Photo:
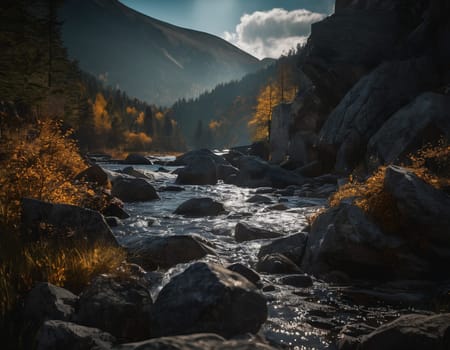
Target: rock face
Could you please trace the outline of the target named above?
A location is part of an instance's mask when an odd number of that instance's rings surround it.
[[[188,165],[184,168],[179,171],[178,176],[176,182],[177,184],[198,185],[213,185],[217,183],[217,176],[216,165],[214,161],[211,157],[207,156],[198,156],[191,159]]]
[[[62,349],[69,350],[89,350],[93,349],[102,350],[106,350],[111,349],[116,340],[113,336],[98,329],[82,326],[68,322],[53,320],[51,320],[44,323],[37,336],[37,350],[58,350]]]
[[[346,272],[350,277],[370,279],[407,278],[416,278],[427,273],[429,266],[422,260],[415,257],[407,246],[407,242],[398,237],[385,235],[377,225],[367,218],[363,211],[358,207],[348,204],[341,204],[337,207],[331,208],[317,218],[313,224],[308,239],[302,266],[305,271],[321,276],[336,270]]]
[[[384,325],[368,335],[363,337],[358,347],[361,350],[373,350],[377,349],[394,350],[398,349],[419,350],[423,349],[438,350],[445,350],[450,348],[450,314],[443,314],[434,316],[414,315],[409,315],[403,316],[392,322]]]
[[[433,62],[428,58],[420,58],[404,61],[396,61],[383,64],[359,81],[342,100],[326,121],[320,133],[320,143],[337,146],[336,170],[344,172],[348,172],[359,162],[364,155],[365,146],[369,140],[380,128],[386,120],[390,117],[400,108],[414,99],[417,95],[433,86],[437,80],[436,73],[433,68]]]
[[[237,242],[241,242],[261,239],[265,239],[278,238],[282,236],[282,234],[275,232],[256,227],[253,227],[245,223],[238,223],[235,228],[235,238]]]
[[[281,254],[287,257],[295,263],[295,264],[300,265],[302,260],[306,245],[307,240],[307,236],[303,233],[293,235],[277,239],[273,241],[267,245],[261,247],[257,257],[261,258],[266,255],[275,254]]]
[[[177,235],[166,237],[151,237],[144,240],[140,240],[128,248],[130,256],[130,260],[140,265],[149,270],[155,270],[159,268],[168,269],[178,264],[200,259],[204,257],[208,254],[215,254],[213,249],[205,243],[203,239],[196,235]]]
[[[22,225],[25,234],[36,239],[52,235],[52,238],[64,240],[82,241],[90,245],[94,245],[101,242],[110,245],[119,246],[103,216],[98,212],[76,206],[63,204],[54,204],[37,200],[24,198],[22,201]],[[49,230],[42,228],[41,224],[50,225],[51,229]]]
[[[140,178],[135,178],[131,179],[127,178],[117,178],[113,183],[111,194],[116,197],[125,202],[132,202],[147,201],[151,200],[160,199],[154,187],[144,179]]]
[[[97,165],[94,165],[78,174],[75,178],[77,180],[84,180],[89,182],[94,183],[100,186],[106,186],[108,183],[108,177],[106,173],[101,167]]]
[[[378,131],[370,140],[368,146],[368,150],[366,158],[375,157],[379,163],[391,163],[399,160],[403,160],[407,154],[431,141],[435,141],[442,137],[446,139],[450,139],[450,120],[448,117],[450,114],[450,97],[434,93],[424,93],[416,98],[415,100],[395,113]]]
[[[218,266],[204,263],[195,263],[182,273],[174,277],[160,292],[152,310],[151,329],[154,337],[208,332],[218,334],[228,338],[240,334],[249,333],[256,333],[267,317],[267,311],[266,300],[257,290],[255,285],[240,275]]]
[[[222,204],[210,198],[192,198],[183,203],[176,209],[174,213],[176,214],[193,217],[212,216],[216,216],[226,211]]]
[[[146,339],[150,336],[149,331],[149,327],[150,309],[152,305],[152,299],[147,288],[134,279],[122,279],[104,276],[99,276],[84,290],[80,297],[78,314],[77,315],[77,322],[86,326],[98,328],[108,332],[112,334],[122,341],[133,341]]]
[[[291,105],[287,104],[280,104],[273,109],[272,116],[271,127],[270,142],[271,158],[272,162],[277,163],[281,163],[286,157],[288,153],[289,141],[289,127],[292,121],[291,112]]]
[[[69,321],[73,319],[76,305],[78,301],[78,297],[69,291],[65,289],[55,286],[49,283],[39,282],[36,285],[26,297],[24,311],[25,317],[30,321],[39,326],[46,320],[56,320]]]

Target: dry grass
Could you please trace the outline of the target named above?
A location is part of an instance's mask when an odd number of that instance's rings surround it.
[[[0,263],[0,316],[12,309],[20,297],[30,290],[36,281],[45,281],[68,289],[76,293],[80,292],[95,276],[104,273],[115,273],[126,258],[126,254],[123,249],[109,246],[98,246],[90,247],[79,245],[61,248],[46,242],[39,242],[22,247],[18,244],[15,248],[10,246],[7,253],[2,251],[3,259]]]
[[[329,200],[330,206],[337,206],[344,200],[352,200],[354,204],[358,206],[362,209],[388,232],[397,232],[402,224],[401,214],[398,210],[394,199],[384,188],[384,182],[386,166],[381,166],[366,180],[362,182],[356,180],[351,177],[349,183],[340,188]],[[437,188],[448,188],[450,185],[450,146],[447,142],[440,140],[437,145],[428,145],[409,157],[406,167],[422,179],[431,185]]]

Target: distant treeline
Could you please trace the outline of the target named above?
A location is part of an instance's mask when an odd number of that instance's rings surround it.
[[[77,62],[70,61],[61,39],[61,24],[56,17],[61,1],[55,0],[2,0],[0,7],[0,20],[2,24],[0,31],[0,128],[15,127],[47,118],[62,120],[65,127],[73,128],[82,150],[122,149],[128,151],[173,151],[185,149],[183,138],[176,124],[163,110],[128,96],[123,92],[111,87],[105,87],[98,79],[83,72],[79,68]]]

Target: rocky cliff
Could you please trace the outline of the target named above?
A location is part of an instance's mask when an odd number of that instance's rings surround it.
[[[300,60],[300,67],[303,79],[297,97],[290,107],[277,110],[272,121],[271,144],[283,144],[281,155],[279,149],[274,151],[274,161],[288,158],[303,166],[315,162],[318,173],[334,170],[340,173],[349,173],[356,167],[370,168],[370,164],[400,161],[406,154],[419,148],[425,143],[443,137],[450,140],[449,118],[450,84],[450,2],[443,0],[421,0],[412,2],[403,0],[336,0],[335,14],[313,25],[311,35]],[[385,149],[387,139],[395,136],[397,140],[395,151]],[[287,142],[284,135],[289,135]]]

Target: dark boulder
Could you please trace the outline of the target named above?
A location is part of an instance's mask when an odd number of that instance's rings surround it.
[[[203,239],[196,235],[175,235],[177,236],[157,237],[150,237],[136,242],[127,247],[130,256],[129,260],[138,264],[149,270],[156,270],[159,268],[167,269],[181,263],[185,263],[203,258],[208,254],[215,254],[213,248]]]
[[[294,275],[291,275],[282,277],[280,280],[281,284],[293,286],[299,288],[305,288],[309,287],[313,285],[313,282],[311,277],[305,274],[298,274]]]
[[[450,314],[443,314],[430,316],[413,314],[400,317],[394,321],[380,327],[368,335],[362,337],[361,342],[358,347],[358,350],[375,350],[379,349],[388,350],[421,350],[425,349],[434,350],[446,350],[450,348]]]
[[[259,342],[258,339],[254,339],[247,337],[237,339],[227,340],[216,334],[203,333],[203,334],[182,335],[182,336],[163,337],[149,340],[142,342],[124,344],[114,347],[114,350],[195,350],[273,350],[276,349],[264,343]]]
[[[240,275],[216,265],[201,263],[195,263],[180,274],[174,277],[160,292],[152,310],[152,318],[151,327],[154,337],[162,336],[199,333],[216,333],[227,338],[246,333],[256,333],[267,318],[267,307],[265,298],[258,291],[255,285]]]
[[[231,165],[223,164],[221,164],[217,166],[217,177],[219,180],[223,180],[225,181],[228,177],[232,175],[236,175],[236,177],[239,173],[239,169]]]
[[[282,236],[282,234],[275,232],[256,227],[253,227],[245,223],[238,223],[235,228],[235,238],[237,242],[241,242],[261,239],[265,239],[278,238]]]
[[[136,178],[140,178],[153,181],[155,180],[155,177],[151,174],[136,170],[132,167],[124,167],[126,168],[122,169],[122,173],[123,173]]]
[[[179,186],[169,185],[168,186],[164,186],[159,188],[159,191],[162,192],[180,192],[185,191],[185,188]]]
[[[139,154],[132,153],[130,154],[129,154],[123,162],[123,163],[127,164],[138,165],[151,165],[153,164],[151,160],[144,156]]]
[[[354,278],[375,279],[409,278],[413,279],[423,277],[427,274],[429,267],[428,263],[414,255],[410,249],[408,242],[397,236],[384,234],[380,228],[358,207],[350,204],[341,203],[339,206],[331,208],[317,217],[313,224],[309,234],[302,267],[305,271],[318,275],[323,275],[336,270],[342,271]]]
[[[82,180],[99,185],[100,186],[106,186],[108,183],[108,176],[106,172],[99,166],[98,165],[94,165],[79,173],[75,178],[75,180]]]
[[[178,176],[176,182],[177,184],[194,185],[213,185],[217,183],[217,177],[216,164],[212,158],[208,156],[199,156],[192,159],[186,167],[182,169],[178,172]]]
[[[68,241],[73,242],[83,242],[89,245],[95,245],[101,243],[109,245],[118,246],[118,244],[103,216],[98,212],[72,205],[60,204],[54,204],[33,199],[24,198],[22,201],[22,213],[21,217],[22,223],[22,228],[26,236],[36,239],[46,237],[50,237],[63,243]]]
[[[223,164],[228,164],[228,162],[222,157],[215,154],[211,151],[207,149],[198,149],[200,150],[196,150],[190,151],[182,155],[177,157],[175,161],[173,161],[171,165],[180,166],[187,166],[191,164],[191,162],[196,161],[197,158],[201,158],[206,157],[212,159],[213,161],[216,165]]]
[[[119,218],[112,216],[109,216],[105,217],[105,219],[106,223],[107,221],[108,226],[113,227],[117,227],[121,225],[122,225],[122,223]]]
[[[37,335],[36,344],[36,350],[93,350],[110,350],[117,340],[110,334],[95,328],[91,328],[68,322],[56,320],[49,320],[44,323]]]
[[[272,201],[269,197],[258,194],[254,195],[245,201],[249,203],[266,204],[271,204],[272,202]]]
[[[299,233],[290,236],[277,239],[268,244],[261,247],[257,257],[261,258],[266,255],[275,254],[275,253],[284,255],[294,262],[296,264],[300,266],[302,260],[306,245],[307,240],[307,236],[303,233]]]
[[[160,199],[154,187],[148,182],[144,179],[140,178],[128,179],[130,178],[117,178],[113,183],[111,192],[113,196],[117,197],[121,200],[125,202],[132,202],[147,201],[151,200]]]
[[[221,214],[225,212],[224,205],[210,198],[193,198],[183,203],[175,210],[175,214],[193,217],[212,216],[216,216]]]
[[[248,154],[251,156],[255,156],[260,158],[263,160],[267,161],[269,160],[270,152],[270,146],[268,142],[266,141],[260,141],[254,143],[250,146]]]
[[[25,318],[32,323],[40,327],[45,320],[53,320],[72,321],[78,301],[78,297],[69,291],[60,287],[55,286],[49,283],[39,282],[29,293],[25,299],[24,312]]]
[[[266,255],[260,258],[256,266],[256,271],[272,274],[295,274],[302,273],[302,270],[293,262],[288,258],[281,254],[274,253],[276,254],[272,254]]]
[[[152,299],[148,290],[145,286],[138,281],[132,278],[127,279],[116,278],[109,276],[99,276],[93,280],[91,284],[83,291],[80,297],[77,318],[77,323],[87,326],[101,329],[110,333],[122,341],[127,341],[142,340],[149,337],[149,325],[150,310],[152,303]]]
[[[110,203],[104,210],[103,208],[102,214],[105,216],[116,217],[123,220],[129,218],[130,216],[122,207],[115,203]]]
[[[235,263],[228,266],[227,267],[228,270],[235,272],[241,275],[246,278],[251,282],[256,285],[259,286],[260,282],[260,277],[258,273],[252,269],[240,263]]]

